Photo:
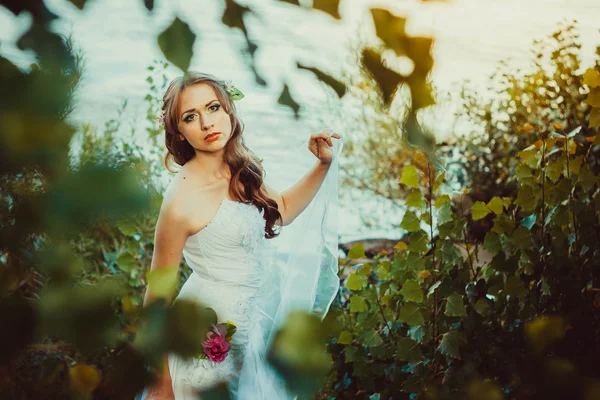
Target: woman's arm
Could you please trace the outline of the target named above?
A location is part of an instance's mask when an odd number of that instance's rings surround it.
[[[293,186],[281,193],[278,193],[265,184],[268,195],[278,203],[279,212],[281,213],[284,226],[289,224],[306,209],[318,191],[330,167],[333,156],[332,147],[333,147],[332,138],[336,139],[340,139],[341,135],[336,133],[331,136],[326,130],[320,133],[312,135],[309,142],[309,150],[319,159],[314,167]]]
[[[188,236],[185,228],[187,225],[187,219],[181,210],[169,204],[163,204],[160,211],[155,230],[154,247],[151,265],[151,271],[162,268],[174,266],[178,268],[181,261],[181,257],[182,251]],[[144,400],[174,400],[174,394],[172,388],[172,382],[168,365],[168,355],[165,354],[163,360],[163,367],[161,376],[159,378],[149,390],[148,394]],[[157,298],[152,295],[152,288],[148,286],[145,293],[144,302],[144,307]]]
[[[181,261],[182,252],[189,234],[186,229],[189,219],[181,209],[171,204],[166,204],[161,207],[155,230],[154,245],[153,254],[151,262],[151,271],[162,268],[170,267],[174,267],[178,268]],[[144,306],[156,299],[152,294],[152,288],[148,286],[145,293],[144,302]]]

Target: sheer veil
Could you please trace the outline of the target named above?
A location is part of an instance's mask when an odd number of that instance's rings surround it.
[[[318,192],[307,208],[290,224],[282,228],[279,237],[270,240],[265,252],[263,281],[257,299],[257,310],[252,326],[237,389],[237,399],[267,400],[295,398],[285,390],[284,383],[266,362],[266,352],[277,331],[282,325],[290,311],[301,310],[314,313],[324,318],[339,290],[338,265],[338,189],[339,157],[343,144],[342,139],[334,140],[333,159],[326,176]],[[306,141],[298,151],[302,153],[301,157],[311,157],[314,161],[314,155],[309,151]],[[298,179],[290,179],[291,183]]]

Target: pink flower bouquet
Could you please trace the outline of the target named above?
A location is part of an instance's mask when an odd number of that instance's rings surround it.
[[[207,333],[205,339],[202,344],[203,349],[203,353],[199,354],[197,358],[205,359],[207,358],[215,362],[221,362],[226,358],[231,346],[230,342],[234,333],[235,333],[237,328],[233,322],[229,321],[225,323],[213,324]]]

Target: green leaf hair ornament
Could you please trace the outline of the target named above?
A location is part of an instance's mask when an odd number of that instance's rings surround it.
[[[226,81],[222,86],[225,90],[230,96],[232,100],[240,100],[244,98],[245,97],[243,93],[238,89],[235,86],[231,81]]]

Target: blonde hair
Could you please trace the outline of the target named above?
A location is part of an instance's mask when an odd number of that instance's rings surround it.
[[[184,76],[175,78],[169,85],[163,98],[165,141],[167,152],[164,158],[164,164],[169,171],[176,172],[170,168],[172,162],[182,166],[196,154],[192,145],[186,140],[178,140],[178,118],[180,97],[186,87],[202,83],[209,85],[214,91],[223,108],[230,118],[232,134],[225,147],[224,158],[231,171],[231,179],[229,183],[229,193],[234,200],[254,204],[259,210],[264,211],[265,224],[265,238],[272,238],[280,234],[274,230],[275,223],[282,220],[277,204],[273,199],[269,198],[263,185],[263,171],[261,162],[244,143],[242,135],[244,127],[231,98],[224,88],[225,83],[211,75],[197,72],[189,72]]]

